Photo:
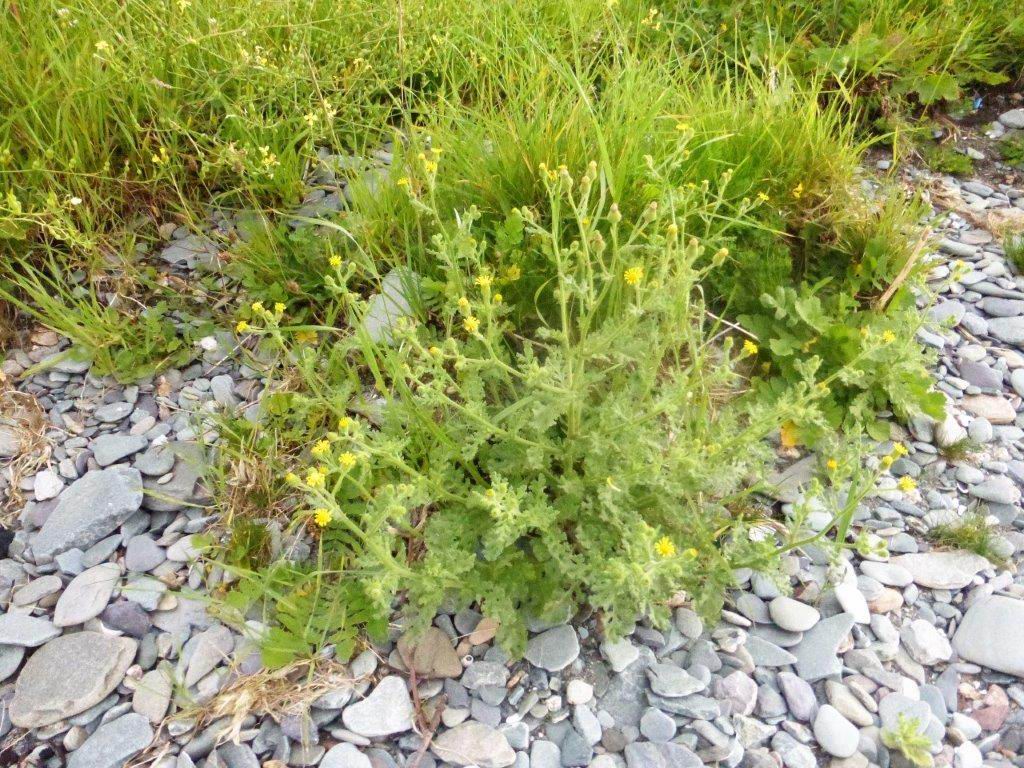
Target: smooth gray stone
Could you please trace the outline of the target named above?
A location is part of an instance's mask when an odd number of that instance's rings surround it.
[[[551,672],[559,671],[565,668],[579,656],[580,648],[578,638],[572,626],[566,624],[548,630],[531,638],[528,642],[525,653],[525,658],[534,665]]]
[[[81,573],[70,582],[55,606],[54,615],[54,624],[59,627],[67,627],[81,624],[101,614],[108,604],[121,576],[119,566],[113,563],[103,563]]]
[[[694,752],[682,744],[670,743],[659,744],[648,742],[634,742],[625,746],[624,755],[628,768],[703,768],[704,763]]]
[[[49,620],[30,616],[25,614],[7,613],[0,615],[0,644],[33,648],[42,645],[60,635],[61,631]]]
[[[977,601],[970,606],[954,636],[952,645],[962,659],[1002,672],[1024,678],[1024,644],[1020,639],[1024,631],[1024,601],[999,595],[994,595]]]
[[[413,726],[413,705],[405,682],[401,677],[393,675],[381,680],[373,691],[363,700],[349,705],[343,712],[342,718],[346,728],[362,736],[374,739],[411,730]]]
[[[793,654],[774,644],[754,635],[749,635],[744,646],[756,667],[778,667],[791,665],[796,663],[797,659]]]
[[[67,763],[68,768],[123,768],[131,758],[147,747],[152,741],[154,733],[150,723],[141,715],[132,712],[100,726],[79,749],[72,753]]]
[[[395,325],[401,319],[411,316],[413,312],[412,304],[419,289],[420,277],[410,270],[394,268],[383,278],[380,293],[375,293],[369,298],[366,313],[362,320],[361,327],[373,342],[391,342]]]
[[[19,676],[15,686],[15,694],[9,710],[12,723],[23,728],[35,728],[47,726],[81,712],[100,702],[119,685],[135,656],[137,642],[127,638],[108,637],[95,632],[84,631],[65,635],[50,641],[31,656]]]
[[[435,737],[431,745],[431,751],[444,762],[459,766],[478,766],[478,768],[506,768],[515,762],[515,752],[508,743],[506,736],[499,730],[478,722],[468,721],[446,731],[439,736]]]
[[[122,434],[105,434],[95,439],[91,446],[98,466],[105,467],[114,464],[124,458],[140,451],[146,447],[148,443],[145,437]]]
[[[31,541],[32,550],[37,557],[52,557],[71,548],[88,549],[116,529],[141,507],[142,499],[142,480],[138,470],[122,466],[116,466],[104,470],[89,472],[66,489],[59,498],[56,507],[39,532]]]
[[[854,616],[847,613],[841,613],[822,620],[805,634],[800,644],[795,647],[794,652],[797,658],[797,674],[807,682],[813,682],[839,674],[842,669],[842,662],[836,655],[841,642],[850,632],[855,622]]]

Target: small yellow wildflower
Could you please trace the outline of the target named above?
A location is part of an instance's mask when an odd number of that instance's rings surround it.
[[[407,186],[411,183],[408,177],[403,176],[396,181],[397,185],[402,187]]]
[[[887,455],[882,457],[880,461],[882,468],[887,470],[891,467],[895,460],[892,455]]]
[[[674,544],[667,536],[663,536],[654,544],[655,552],[662,558],[668,558],[674,556],[676,553],[676,548]]]
[[[681,121],[682,122],[677,122],[675,126],[675,130],[679,132],[684,132],[689,130],[690,128],[689,124]]]
[[[505,271],[505,276],[508,281],[514,281],[519,279],[521,275],[521,271],[519,267],[514,265],[508,267]]]
[[[762,191],[757,194],[757,198],[760,202],[764,203],[769,201],[769,196],[764,192]]]
[[[796,446],[798,441],[798,430],[796,425],[792,421],[787,421],[780,426],[780,443],[785,448],[792,448]]]
[[[896,336],[894,332],[890,330],[886,330],[882,333],[881,337],[884,343],[888,344],[893,342],[896,340]]]
[[[350,427],[352,423],[352,418],[344,416],[339,418],[338,425],[339,430],[344,431]]]
[[[111,47],[108,42],[104,40],[100,40],[95,43],[95,50],[99,53],[104,53],[109,52]]]
[[[325,508],[319,508],[314,511],[313,519],[316,525],[322,528],[327,526],[331,522],[332,518],[331,512]]]
[[[802,182],[801,182],[792,190],[792,194],[795,199],[799,199],[802,197],[804,190],[804,186]]]
[[[274,306],[274,310],[276,314],[281,314],[285,311],[286,307],[285,303],[277,302]]]
[[[743,345],[743,351],[746,355],[751,356],[758,354],[759,349],[756,343],[755,343],[749,339],[745,339]]]
[[[342,263],[341,256],[335,255],[330,257],[329,264],[331,267],[336,269],[340,267]]]
[[[265,312],[265,308],[262,302],[258,301],[252,303],[251,308],[253,312],[257,314],[261,314]]]
[[[908,454],[908,450],[904,444],[900,442],[896,442],[893,447],[893,453],[899,456],[905,456]]]
[[[305,478],[305,484],[312,488],[319,488],[324,486],[326,477],[315,469],[309,469]]]
[[[492,299],[495,304],[499,304],[503,302],[503,297],[501,293],[499,292],[493,295]]]
[[[866,326],[862,326],[859,330],[861,337],[867,339],[870,335],[870,329]]]
[[[633,266],[624,270],[623,278],[628,285],[635,286],[641,282],[644,276],[644,271],[642,267],[638,266]]]
[[[339,457],[339,465],[346,470],[352,469],[357,464],[357,457],[352,452],[344,452]]]
[[[329,454],[331,446],[329,440],[319,440],[311,449],[311,455],[318,457],[323,457]]]
[[[291,484],[296,484],[299,480],[298,476],[292,472],[287,472],[284,478],[286,483]]]
[[[428,350],[429,354],[434,357],[438,357],[442,354],[442,350],[436,346],[431,346]]]
[[[831,473],[838,469],[838,461],[833,458],[829,458],[826,463],[826,467]]]
[[[460,310],[465,311],[470,308],[470,304],[469,300],[465,297],[460,297],[457,303]]]
[[[467,332],[472,333],[476,333],[479,328],[479,320],[475,316],[469,315],[463,322],[463,326]]]
[[[241,334],[245,332],[249,329],[249,323],[244,320],[240,320],[236,325],[235,329],[238,334]]]
[[[484,274],[476,277],[475,282],[478,286],[485,289],[488,289],[492,286],[493,278],[489,275]]]
[[[909,476],[904,475],[899,480],[897,484],[900,490],[907,492],[913,491],[918,486],[915,480]]]

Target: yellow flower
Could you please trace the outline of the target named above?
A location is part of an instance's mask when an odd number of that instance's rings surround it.
[[[676,131],[683,132],[688,131],[690,128],[689,124],[681,121],[676,123],[675,128]]]
[[[796,426],[792,421],[787,421],[780,426],[780,442],[783,447],[788,448],[792,448],[796,446],[798,441],[798,431]]]
[[[312,456],[321,457],[326,456],[330,451],[331,447],[329,441],[325,440],[320,440],[312,447],[311,452]]]
[[[344,452],[339,457],[339,465],[346,470],[352,469],[357,464],[357,457],[352,452]]]
[[[476,277],[475,282],[479,287],[486,289],[490,288],[494,279],[489,275],[484,274]]]
[[[240,320],[236,325],[235,329],[237,333],[241,334],[247,331],[249,327],[249,323],[244,320]]]
[[[291,484],[296,484],[299,480],[298,476],[292,472],[287,472],[284,478],[286,483]]]
[[[909,476],[904,475],[904,476],[900,478],[897,484],[900,490],[907,492],[913,491],[917,486],[916,481]]]
[[[476,333],[479,328],[479,320],[475,316],[469,315],[463,322],[463,326],[467,332],[472,333]]]
[[[407,177],[404,176],[399,178],[396,182],[398,186],[405,186],[409,185],[410,181]]]
[[[831,472],[833,472],[838,469],[838,464],[837,459],[831,458],[827,460],[826,465],[827,469]]]
[[[330,266],[336,269],[340,267],[342,263],[341,256],[335,255],[330,257],[329,262]]]
[[[325,508],[319,508],[314,511],[313,519],[316,525],[322,528],[327,526],[331,522],[332,518],[331,512]]]
[[[351,418],[344,416],[339,419],[338,424],[339,430],[343,431],[347,430],[351,426],[352,422]]]
[[[104,53],[109,51],[111,47],[109,43],[105,40],[101,40],[95,43],[95,50],[99,53]]]
[[[324,486],[325,482],[325,475],[320,473],[317,469],[309,469],[305,478],[305,484],[312,488],[319,488]]]
[[[254,313],[259,314],[263,313],[265,310],[265,308],[261,301],[257,301],[252,303],[251,308]]]
[[[792,191],[792,195],[795,199],[799,199],[802,197],[804,190],[804,186],[801,181]]]
[[[274,310],[276,314],[281,314],[285,311],[286,307],[285,303],[277,302],[274,306]]]
[[[866,326],[862,326],[859,330],[861,337],[867,339],[870,335],[870,329]]]
[[[896,336],[894,332],[890,330],[885,330],[881,337],[884,343],[888,344],[893,342],[896,340]]]
[[[295,334],[296,342],[304,344],[311,344],[317,342],[317,334],[313,331],[300,331]]]
[[[317,121],[317,115],[313,112],[309,112],[305,114],[303,119],[310,128],[314,126]]]
[[[899,456],[904,456],[908,454],[908,450],[904,444],[900,442],[896,442],[893,447],[893,453]]]
[[[431,346],[428,350],[430,355],[436,357],[440,356],[442,352],[440,348],[436,346]]]
[[[521,271],[519,267],[514,265],[508,267],[505,271],[505,278],[509,281],[514,281],[519,279],[521,275]]]
[[[895,458],[891,455],[887,455],[882,457],[881,462],[880,462],[883,469],[888,469],[893,465]]]
[[[624,270],[623,278],[628,285],[634,286],[640,283],[644,276],[644,271],[642,267],[638,266],[633,266]]]
[[[747,355],[752,356],[757,354],[759,350],[758,346],[754,342],[749,339],[745,339],[743,345],[743,352]]]
[[[674,556],[676,553],[676,548],[674,544],[667,536],[663,536],[654,545],[655,552],[662,558],[668,558]]]
[[[769,197],[766,193],[762,191],[757,194],[757,199],[761,202],[769,202]]]
[[[457,303],[460,310],[465,311],[470,308],[470,304],[469,300],[465,297],[460,297]]]
[[[503,297],[501,293],[499,292],[500,293],[495,293],[492,298],[492,299],[495,304],[499,304],[503,302]]]

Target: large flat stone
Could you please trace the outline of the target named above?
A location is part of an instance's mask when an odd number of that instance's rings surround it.
[[[963,551],[943,551],[935,552],[907,554],[892,558],[890,562],[907,570],[917,585],[934,589],[961,589],[969,585],[978,572],[992,566],[985,558],[971,552]]]
[[[141,507],[142,499],[142,479],[138,470],[122,466],[116,466],[104,470],[88,472],[62,493],[55,508],[31,543],[33,553],[38,557],[52,557],[74,547],[86,550],[114,531]]]
[[[1024,677],[1024,643],[1021,639],[1024,634],[1024,601],[1008,597],[995,595],[979,600],[972,605],[964,617],[953,639],[953,647],[961,658],[1004,673]]]
[[[98,703],[119,685],[135,656],[137,641],[122,637],[110,637],[94,632],[84,631],[59,637],[46,644],[29,658],[17,680],[9,712],[13,725],[24,728],[37,728],[49,725],[79,713]]]
[[[101,725],[85,742],[82,746],[71,754],[66,768],[123,768],[133,756],[145,749],[153,741],[153,730],[146,718],[136,713],[131,713]]]

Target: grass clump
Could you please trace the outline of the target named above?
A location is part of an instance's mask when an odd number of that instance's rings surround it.
[[[1011,232],[1004,237],[1003,246],[1006,257],[1019,273],[1024,273],[1024,233],[1019,232],[1015,233]]]
[[[999,144],[998,149],[1001,159],[1007,164],[1016,167],[1024,167],[1024,134],[1014,133],[1004,138]]]
[[[999,553],[995,545],[995,533],[983,514],[973,512],[952,523],[935,526],[929,530],[927,536],[929,540],[941,547],[971,551],[984,557],[994,564],[999,564],[1005,561],[1005,557]]]
[[[974,161],[965,154],[958,151],[953,147],[944,144],[930,143],[925,145],[921,151],[922,156],[928,167],[937,172],[958,176],[967,176],[974,172]]]
[[[940,448],[940,453],[945,460],[953,462],[966,460],[981,450],[981,445],[967,436]]]

